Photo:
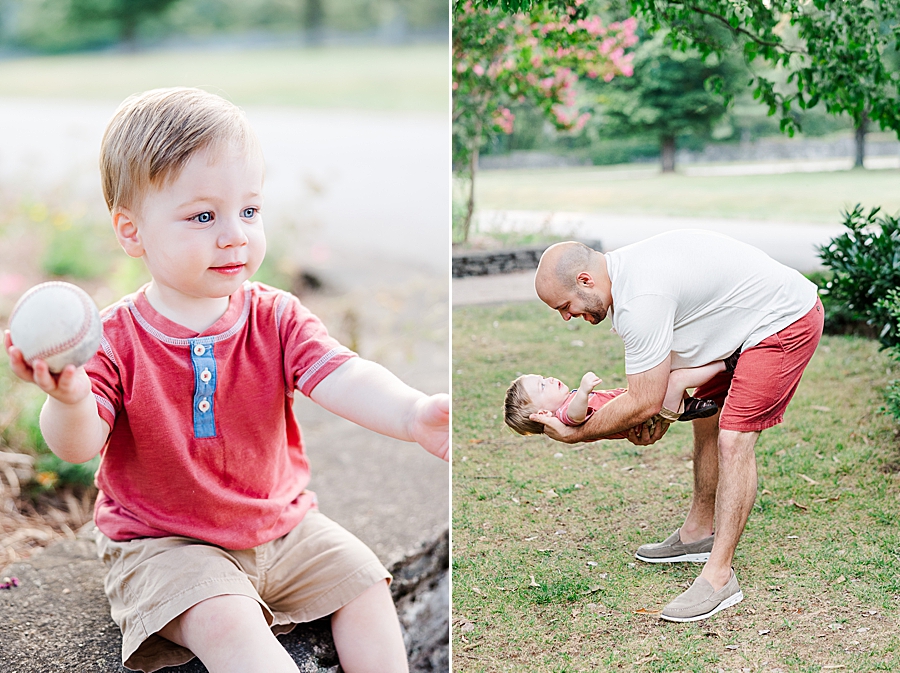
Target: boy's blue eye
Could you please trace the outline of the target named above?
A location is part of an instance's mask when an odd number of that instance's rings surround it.
[[[200,223],[208,223],[212,221],[212,213],[208,212],[204,212],[195,216],[193,219]]]
[[[257,214],[257,209],[252,207],[248,207],[242,211],[241,216],[246,219],[251,219]]]

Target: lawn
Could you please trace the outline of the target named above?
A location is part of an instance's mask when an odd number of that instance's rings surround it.
[[[0,61],[0,97],[42,97],[120,100],[133,93],[162,86],[199,86],[224,95],[239,105],[259,105],[264,104],[383,111],[409,111],[447,114],[449,107],[449,51],[444,44],[423,44],[395,47],[379,46],[299,48],[269,48],[230,50],[166,50],[131,54],[111,53],[50,56]]]
[[[704,621],[687,624],[663,623],[654,614],[690,584],[699,571],[694,565],[653,566],[634,561],[633,552],[640,543],[662,539],[682,522],[691,493],[691,436],[688,424],[678,424],[654,447],[635,447],[624,440],[567,446],[542,437],[518,437],[502,425],[502,401],[508,383],[521,372],[553,375],[574,386],[586,369],[594,369],[610,388],[625,384],[622,342],[604,327],[563,322],[539,302],[454,309],[453,340],[453,647],[454,671],[749,671],[792,672],[900,670],[900,518],[897,507],[900,484],[900,452],[894,423],[880,411],[880,389],[898,368],[872,341],[849,337],[824,337],[781,426],[763,432],[757,447],[760,480],[756,502],[734,562],[745,597],[741,604]]]
[[[679,174],[662,175],[656,167],[627,167],[598,167],[522,170],[483,171],[478,174],[476,184],[476,207],[480,210],[532,210],[562,212],[603,212],[619,214],[760,220],[783,222],[840,224],[840,210],[862,203],[866,207],[879,206],[892,215],[900,210],[900,170],[865,170],[767,175],[704,177]]]

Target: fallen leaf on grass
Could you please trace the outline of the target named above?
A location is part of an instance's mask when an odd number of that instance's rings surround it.
[[[459,621],[458,627],[459,631],[463,633],[467,633],[473,631],[475,628],[475,624],[469,620],[463,619]]]
[[[544,492],[547,498],[551,498],[558,497],[558,495],[555,491],[555,490],[551,488]]]
[[[535,579],[534,574],[530,576],[531,581],[529,585],[529,586],[536,587],[540,587],[541,585],[536,582]]]
[[[768,489],[763,489],[760,493],[760,495],[772,495],[773,493]]]
[[[468,444],[474,445],[483,443],[486,440],[480,439],[470,439]]]
[[[767,629],[762,629],[764,630],[759,630],[758,633],[759,636],[763,636],[769,634],[771,630]]]
[[[841,584],[842,583],[846,581],[846,580],[845,576],[841,575],[833,582],[833,585]]]
[[[833,670],[846,668],[846,666],[841,664],[829,664],[822,666],[823,671],[824,670]]]
[[[594,593],[600,590],[603,587],[600,585],[590,585],[587,590],[580,592],[583,594],[589,594]]]
[[[834,496],[830,497],[816,499],[811,502],[817,503],[826,502],[835,502],[839,500],[840,496]]]
[[[790,499],[787,503],[788,506],[794,506],[804,511],[804,512],[808,511],[808,506],[802,504],[797,502],[792,499]]]
[[[824,406],[814,405],[810,407],[814,410],[824,412],[830,412],[831,408]]]
[[[633,611],[634,614],[659,615],[661,612],[661,610],[648,609],[644,608],[640,608]]]
[[[735,650],[739,649],[739,646],[737,645],[727,645],[726,644],[725,649],[731,650]]]
[[[815,485],[817,485],[819,482],[802,473],[798,473],[798,476],[810,484]]]
[[[471,591],[479,595],[484,596],[483,592],[477,587],[472,587]]]

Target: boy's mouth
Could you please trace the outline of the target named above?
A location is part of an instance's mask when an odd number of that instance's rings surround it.
[[[240,273],[244,269],[245,265],[242,263],[237,263],[233,264],[230,264],[219,266],[210,267],[210,269],[218,273],[225,275],[234,275]]]

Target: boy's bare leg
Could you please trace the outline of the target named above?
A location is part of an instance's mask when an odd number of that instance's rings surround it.
[[[716,498],[719,476],[719,455],[718,450],[719,430],[718,425],[719,413],[711,417],[692,421],[694,440],[693,465],[694,487],[690,509],[686,519],[680,530],[680,537],[683,542],[695,542],[713,534],[716,508]]]
[[[715,504],[716,536],[710,556],[701,574],[718,591],[729,581],[734,553],[756,497],[757,483],[756,459],[754,449],[759,433],[720,430],[718,458],[719,471],[718,486]]]
[[[204,600],[191,608],[164,627],[158,634],[191,650],[211,673],[299,673],[298,667],[271,631],[259,603],[251,598],[243,595],[223,595]]]
[[[406,651],[395,607],[386,581],[379,581],[332,615],[332,631],[341,666],[345,673],[408,673],[408,663]]]
[[[674,412],[680,412],[681,404],[686,389],[697,387],[705,383],[718,373],[725,370],[725,365],[723,361],[717,361],[698,367],[672,370],[669,376],[666,393],[663,403],[663,407]]]

